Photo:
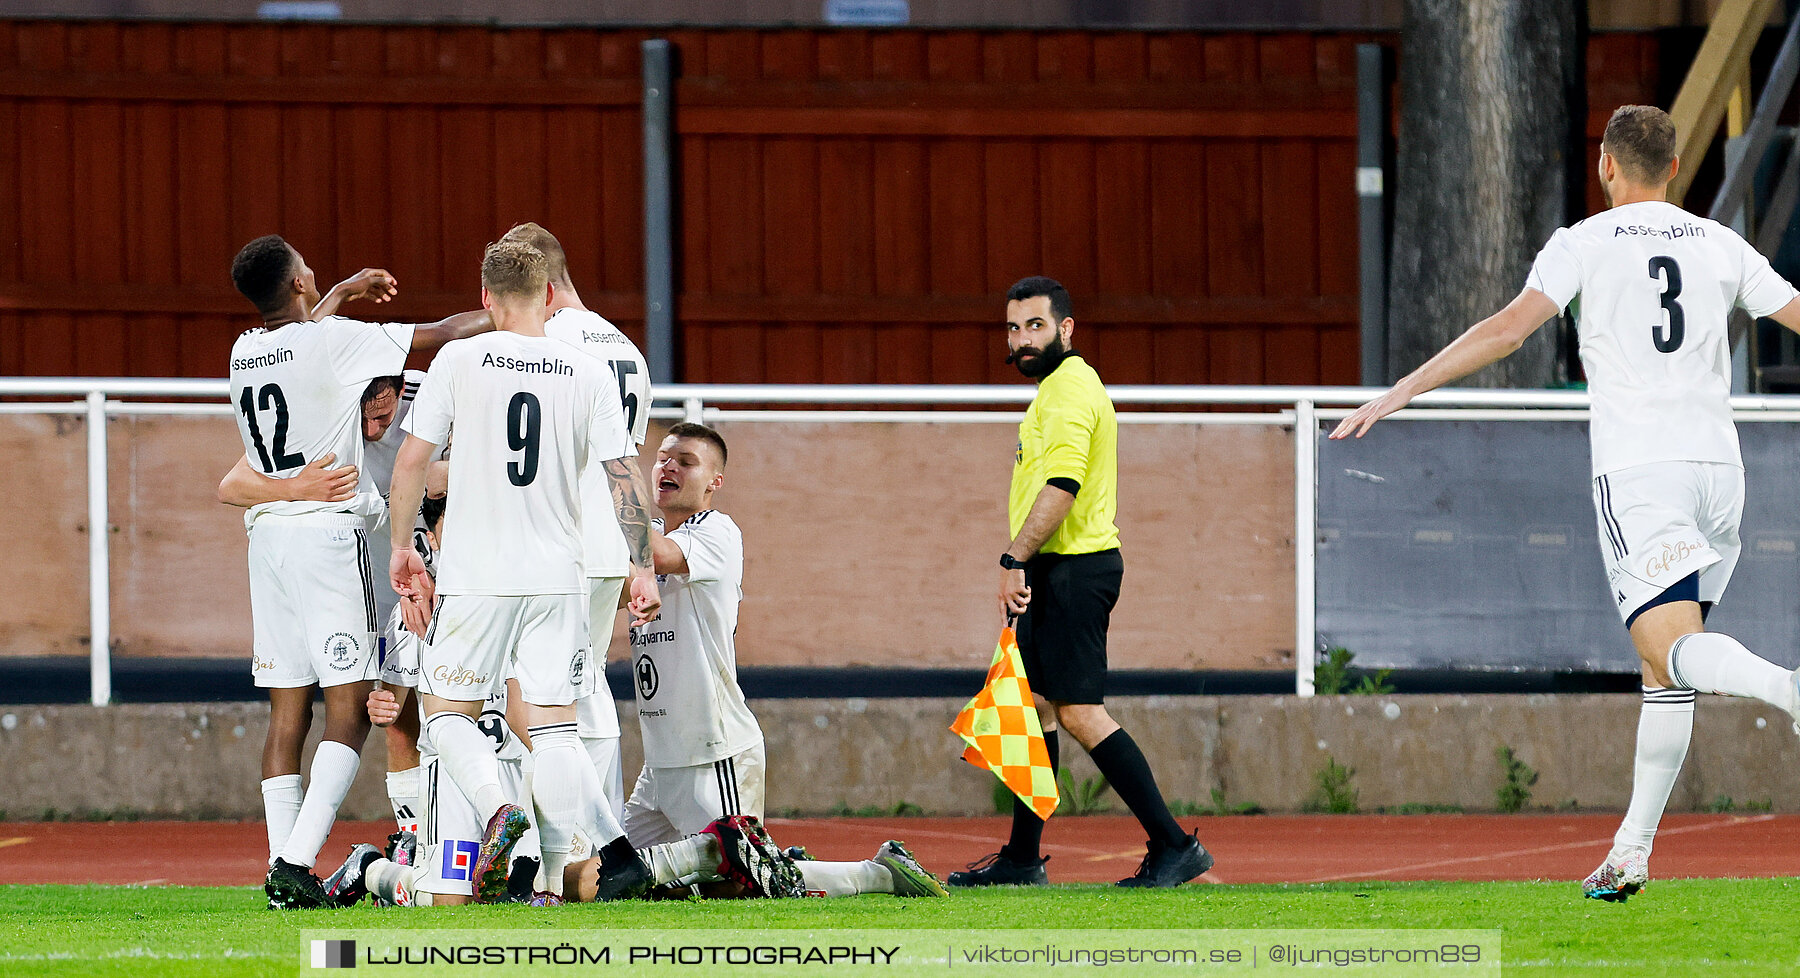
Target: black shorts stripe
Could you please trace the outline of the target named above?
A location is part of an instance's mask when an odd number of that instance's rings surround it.
[[[718,784],[723,816],[741,814],[734,769],[730,758],[714,762],[715,774]]]
[[[425,840],[417,840],[416,852],[423,852],[426,846],[435,845],[438,841],[438,817],[439,807],[437,795],[438,787],[437,774],[438,760],[434,759],[425,773],[429,784],[429,816]]]
[[[447,596],[439,596],[431,616],[424,639],[425,644],[429,645],[434,642],[441,612],[447,600]]]
[[[1629,552],[1621,527],[1613,513],[1609,478],[1603,474],[1596,480],[1599,491],[1598,503],[1601,514],[1614,550],[1615,559],[1623,559]]]
[[[366,531],[360,529],[355,531],[357,543],[357,557],[364,595],[367,630],[372,634],[380,630],[377,620],[377,606],[373,585],[373,578]]]

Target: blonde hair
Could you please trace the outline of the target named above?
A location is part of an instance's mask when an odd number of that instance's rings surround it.
[[[535,222],[523,222],[508,230],[501,240],[521,242],[534,248],[543,254],[548,262],[548,277],[551,282],[566,282],[568,278],[566,254],[558,239],[550,232]]]
[[[1669,168],[1676,155],[1676,129],[1670,116],[1660,108],[1646,105],[1624,105],[1615,110],[1606,126],[1602,140],[1606,149],[1635,183],[1651,185],[1661,184],[1668,176]]]
[[[548,282],[548,260],[542,252],[525,242],[503,239],[487,246],[482,263],[482,284],[491,294],[501,297],[536,298],[542,296]]]

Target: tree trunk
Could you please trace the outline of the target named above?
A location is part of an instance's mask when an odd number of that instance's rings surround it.
[[[1572,143],[1571,92],[1582,84],[1579,19],[1569,0],[1406,0],[1399,72],[1401,102],[1393,241],[1390,270],[1389,347],[1390,382],[1418,366],[1474,323],[1499,310],[1521,290],[1537,250],[1570,218],[1571,183],[1571,149],[1585,156],[1582,142]],[[1542,387],[1563,381],[1556,322],[1535,333],[1517,353],[1457,384],[1490,387]]]

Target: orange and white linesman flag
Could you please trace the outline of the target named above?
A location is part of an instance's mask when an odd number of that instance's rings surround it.
[[[983,689],[963,708],[950,728],[968,744],[961,757],[968,763],[991,771],[1041,818],[1047,820],[1058,804],[1058,789],[1012,625],[1003,629]]]

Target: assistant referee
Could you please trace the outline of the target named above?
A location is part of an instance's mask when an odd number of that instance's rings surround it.
[[[1112,403],[1096,371],[1070,346],[1074,329],[1069,292],[1055,280],[1035,275],[1016,282],[1007,293],[1008,360],[1039,386],[1021,424],[1008,504],[1012,543],[1001,556],[1000,601],[1004,614],[1018,616],[1017,636],[1028,680],[1051,709],[1039,710],[1052,766],[1058,765],[1058,726],[1070,731],[1147,832],[1147,854],[1136,873],[1117,884],[1132,887],[1169,887],[1194,879],[1213,865],[1212,855],[1173,819],[1138,744],[1109,715],[1103,704],[1107,664],[1106,637],[1110,614],[1118,598],[1123,569],[1116,524],[1117,422]],[[1016,798],[1010,839],[1000,851],[947,879],[952,886],[1043,884],[1049,880],[1039,849],[1044,821]]]

